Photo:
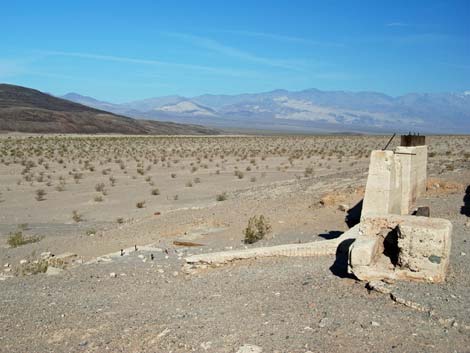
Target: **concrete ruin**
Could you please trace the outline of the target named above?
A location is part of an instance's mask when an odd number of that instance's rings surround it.
[[[415,216],[409,215],[414,209],[417,198],[425,193],[427,176],[427,148],[424,136],[402,136],[401,145],[394,151],[372,151],[370,165],[359,229],[359,235],[350,247],[348,259],[348,272],[362,280],[391,279],[414,280],[432,282],[440,282],[444,280],[449,261],[451,242],[452,225],[448,220]]]
[[[315,256],[336,254],[339,246],[347,241],[351,243],[348,254],[348,272],[361,280],[414,280],[434,283],[444,281],[449,262],[451,242],[452,225],[448,220],[410,215],[416,204],[417,198],[425,193],[427,174],[427,149],[424,136],[407,135],[401,137],[401,144],[395,151],[385,150],[372,151],[360,223],[347,231],[336,239],[299,244],[293,244],[228,251],[196,255],[186,258],[187,267],[191,269],[201,266],[225,264],[236,260],[274,256]]]

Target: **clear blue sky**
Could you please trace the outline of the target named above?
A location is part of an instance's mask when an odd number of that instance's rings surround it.
[[[411,1],[350,0],[340,1],[282,1],[270,0],[168,1],[28,0],[2,1],[0,12],[0,81],[32,87],[55,94],[62,94],[72,91],[115,102],[172,94],[191,96],[206,93],[220,93],[227,94],[265,91],[279,88],[293,90],[316,88],[327,90],[379,91],[393,95],[414,92],[462,91],[470,89],[470,1]]]

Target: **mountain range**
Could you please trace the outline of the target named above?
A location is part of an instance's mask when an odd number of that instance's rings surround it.
[[[170,135],[181,134],[193,135],[208,134],[219,134],[218,130],[200,126],[179,124],[172,122],[162,122],[151,120],[134,119],[97,108],[94,108],[50,95],[30,88],[6,84],[0,84],[0,132],[60,133],[88,133],[92,134],[101,133],[134,134],[166,134]],[[101,102],[96,101],[97,105],[102,106]]]
[[[209,94],[192,97],[174,96],[158,97],[118,104],[102,101],[75,93],[68,93],[62,98],[98,109],[128,116],[156,120],[164,120],[182,123],[190,123],[222,128],[296,132],[374,132],[379,133],[400,132],[445,133],[470,133],[470,91],[455,93],[412,93],[395,97],[376,92],[323,91],[316,89],[298,91],[276,90],[262,93],[231,95],[217,95]]]

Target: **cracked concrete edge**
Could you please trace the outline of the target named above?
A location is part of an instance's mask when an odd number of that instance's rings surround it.
[[[266,247],[253,248],[240,250],[234,250],[189,256],[185,260],[187,264],[198,265],[206,264],[215,265],[228,263],[238,260],[280,256],[289,257],[305,257],[312,256],[335,255],[338,247],[343,241],[350,239],[355,239],[359,234],[359,226],[357,225],[343,233],[340,237],[330,240],[325,240],[299,244],[289,244]]]

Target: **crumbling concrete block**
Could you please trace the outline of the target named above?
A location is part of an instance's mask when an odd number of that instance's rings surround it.
[[[359,236],[351,246],[349,251],[348,266],[349,272],[355,275],[359,279],[368,281],[384,279],[411,280],[425,281],[434,283],[445,281],[450,256],[452,225],[450,221],[443,219],[411,216],[386,215],[365,218],[360,225]]]

